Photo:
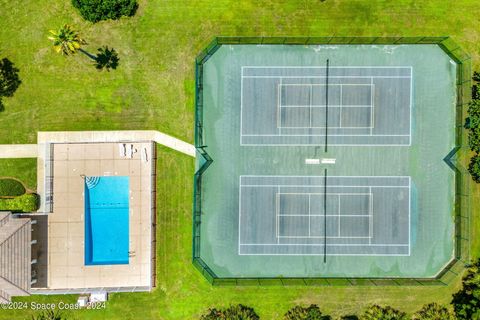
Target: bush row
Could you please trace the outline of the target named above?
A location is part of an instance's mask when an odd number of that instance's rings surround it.
[[[480,75],[478,72],[474,72],[473,79],[474,83],[472,87],[472,100],[469,104],[468,109],[468,116],[465,123],[465,128],[469,130],[468,137],[469,147],[475,153],[471,159],[468,169],[473,179],[476,183],[480,183],[480,114],[480,91],[479,89]]]
[[[480,320],[480,259],[467,266],[467,270],[462,280],[462,287],[458,292],[454,294],[451,303],[453,313],[445,306],[436,303],[432,303],[425,305],[410,318],[403,312],[388,306],[371,305],[359,315],[345,315],[336,319],[345,320],[453,320]],[[209,309],[205,314],[200,317],[201,320],[259,320],[260,318],[256,313],[253,308],[239,304],[222,309]],[[313,304],[309,306],[295,306],[286,312],[282,319],[286,320],[331,320],[331,316],[323,314],[317,305]]]
[[[14,198],[6,198],[0,199],[0,211],[25,212],[23,213],[33,212],[38,210],[40,202],[39,196],[37,194],[29,193],[30,194],[25,194],[18,196]]]

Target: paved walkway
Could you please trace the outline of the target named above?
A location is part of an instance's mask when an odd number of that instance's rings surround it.
[[[183,141],[158,131],[150,130],[123,130],[121,131],[69,131],[47,132],[38,132],[38,144],[49,142],[53,143],[84,142],[130,142],[153,141],[157,143],[173,149],[193,157],[195,157],[196,152],[194,146]]]
[[[0,144],[0,158],[36,158],[38,155],[38,149],[37,144]]]

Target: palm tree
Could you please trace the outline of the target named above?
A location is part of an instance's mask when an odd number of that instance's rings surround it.
[[[87,43],[82,39],[81,39],[77,32],[70,26],[66,24],[57,31],[50,30],[51,36],[47,37],[53,41],[53,45],[56,52],[64,55],[68,55],[75,54],[80,49],[81,45]]]
[[[97,56],[95,59],[95,67],[99,70],[103,69],[104,67],[108,72],[110,69],[116,69],[118,65],[119,60],[118,55],[114,48],[110,49],[106,46],[104,48],[100,48],[99,47]]]

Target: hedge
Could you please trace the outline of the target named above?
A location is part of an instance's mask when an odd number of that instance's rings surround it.
[[[135,13],[138,7],[136,0],[72,0],[73,6],[79,9],[81,15],[87,20],[95,23],[101,20],[118,19],[122,16],[133,16]]]
[[[39,196],[36,194],[30,193],[32,194],[26,194],[13,198],[6,198],[0,199],[0,211],[24,212],[28,213],[29,212],[33,212],[38,210],[40,201]]]
[[[5,179],[0,179],[0,197],[4,197],[19,196],[25,194],[26,191],[22,183],[16,180],[8,178],[3,178]]]

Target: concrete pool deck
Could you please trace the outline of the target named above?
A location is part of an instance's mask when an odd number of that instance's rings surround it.
[[[48,214],[48,251],[47,290],[65,290],[87,288],[139,287],[148,288],[152,286],[152,255],[154,196],[154,144],[150,142],[130,143],[137,152],[130,158],[120,153],[123,143],[54,143],[53,148],[53,211]],[[129,250],[131,254],[128,265],[107,265],[85,266],[84,261],[85,214],[84,203],[84,180],[81,175],[92,176],[130,176],[130,206],[129,211],[130,243]],[[146,153],[147,162],[141,154]]]

